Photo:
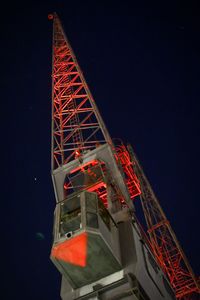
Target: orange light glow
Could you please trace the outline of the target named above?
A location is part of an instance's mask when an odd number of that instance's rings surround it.
[[[53,14],[49,14],[48,17],[49,20],[53,20],[54,17]]]
[[[93,160],[88,162],[87,162],[83,164],[80,165],[82,166],[78,166],[78,167],[73,169],[73,170],[70,171],[70,174],[72,174],[78,171],[80,171],[84,172],[85,171],[85,167],[90,166],[88,165],[94,166],[98,164],[98,161],[97,160]]]
[[[87,233],[83,233],[75,237],[65,241],[53,247],[51,252],[51,256],[55,258],[71,264],[76,265],[81,267],[85,267],[87,263],[87,242],[88,236],[87,238]]]
[[[77,150],[75,152],[75,157],[79,157],[80,156],[80,152],[81,151]]]

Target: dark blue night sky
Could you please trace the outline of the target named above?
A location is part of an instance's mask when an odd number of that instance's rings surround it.
[[[56,11],[61,19],[64,27],[98,107],[112,137],[118,137],[132,144],[170,222],[196,274],[200,276],[200,244],[199,240],[200,198],[199,194],[200,146],[199,138],[200,126],[200,87],[200,30],[199,11],[191,4],[185,7],[183,1],[172,1],[165,6],[149,4],[133,4],[123,1],[121,5],[111,0],[108,5],[101,1],[51,1],[31,1],[6,4],[1,14],[1,121],[2,177],[4,181],[2,189],[2,238],[1,238],[3,286],[4,299],[54,300],[59,299],[60,285],[60,276],[49,259],[52,237],[53,213],[55,202],[50,173],[51,107],[51,70],[52,24],[47,18],[48,13]]]

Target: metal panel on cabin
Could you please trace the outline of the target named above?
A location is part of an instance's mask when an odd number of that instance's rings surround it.
[[[82,192],[79,194],[75,194],[61,203],[57,203],[57,209],[56,213],[59,214],[56,218],[58,224],[55,225],[56,230],[52,249],[51,258],[61,273],[70,283],[73,288],[81,287],[120,270],[121,266],[118,252],[116,251],[118,240],[116,240],[116,225],[113,220],[108,211],[100,201],[95,193],[86,192]]]

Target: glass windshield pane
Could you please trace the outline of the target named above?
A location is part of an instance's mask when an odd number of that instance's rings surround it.
[[[75,197],[72,198],[67,200],[62,203],[61,203],[60,222],[60,235],[61,237],[66,235],[69,232],[73,232],[80,229],[81,223],[81,212],[80,201],[80,197],[75,196]]]

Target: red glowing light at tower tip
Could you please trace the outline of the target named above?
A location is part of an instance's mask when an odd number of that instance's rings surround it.
[[[53,20],[54,17],[53,14],[48,14],[48,18],[49,20]]]

